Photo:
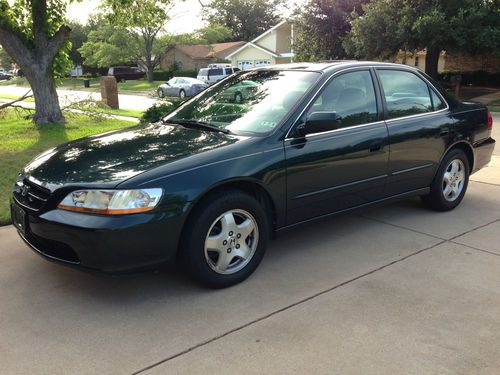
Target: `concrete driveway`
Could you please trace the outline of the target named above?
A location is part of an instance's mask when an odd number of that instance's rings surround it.
[[[500,370],[500,194],[500,154],[498,145],[492,166],[473,176],[465,199],[456,210],[446,213],[429,212],[415,199],[318,222],[291,231],[272,242],[263,263],[253,276],[244,283],[226,290],[213,291],[199,288],[174,270],[116,278],[85,274],[44,261],[24,246],[11,227],[0,228],[0,372],[8,374],[49,374],[70,373],[129,374],[139,372],[147,374],[285,374],[333,374],[498,374]],[[495,116],[495,137],[499,140],[500,116]]]

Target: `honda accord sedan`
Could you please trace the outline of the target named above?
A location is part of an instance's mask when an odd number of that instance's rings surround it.
[[[336,62],[325,64],[294,64],[260,68],[235,74],[206,89],[180,106],[158,123],[147,124],[76,140],[48,150],[35,158],[21,172],[14,187],[11,208],[13,222],[23,240],[38,253],[49,260],[83,269],[116,273],[153,267],[177,259],[194,278],[205,285],[216,288],[229,286],[247,278],[262,261],[270,236],[298,224],[373,204],[419,195],[425,204],[437,211],[453,210],[464,198],[470,175],[490,162],[495,141],[491,138],[492,116],[482,104],[458,101],[422,72],[404,65],[363,62]],[[252,90],[235,102],[226,99],[243,82],[252,82]]]

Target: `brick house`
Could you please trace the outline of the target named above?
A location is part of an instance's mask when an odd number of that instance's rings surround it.
[[[178,45],[170,48],[165,51],[165,54],[160,63],[160,68],[165,71],[170,69],[170,68],[175,62],[180,69],[193,70],[198,70],[207,67],[207,65],[219,61],[224,60],[226,56],[244,45],[247,42],[239,41],[235,42],[220,43],[208,45]]]
[[[484,55],[470,56],[459,54],[450,54],[443,51],[440,55],[438,62],[438,72],[451,71],[465,72],[478,71],[485,71],[491,73],[500,73],[500,58],[492,55]],[[407,53],[405,61],[403,57],[403,52],[400,52],[396,61],[399,63],[404,63],[407,65],[414,66],[425,72],[425,65],[426,51],[422,50],[413,54]]]

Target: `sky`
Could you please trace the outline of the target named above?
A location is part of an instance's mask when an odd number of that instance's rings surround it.
[[[171,12],[172,16],[171,19],[166,26],[167,31],[173,34],[185,33],[193,31],[204,26],[201,15],[202,8],[198,0],[187,0],[181,1],[177,0],[175,5]],[[92,13],[96,11],[100,4],[100,0],[83,0],[80,2],[73,2],[68,6],[67,15],[70,20],[76,20],[84,24]],[[300,3],[306,1],[304,0],[288,0],[289,4]]]

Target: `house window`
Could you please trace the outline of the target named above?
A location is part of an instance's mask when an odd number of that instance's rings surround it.
[[[415,56],[415,64],[414,62],[415,67],[418,67],[419,65],[419,56],[417,56],[419,55]]]

